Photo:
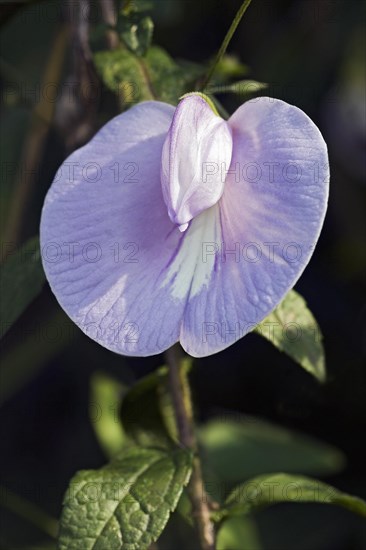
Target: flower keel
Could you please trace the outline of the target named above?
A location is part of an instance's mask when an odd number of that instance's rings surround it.
[[[196,95],[184,98],[177,107],[174,117],[163,147],[161,166],[161,179],[163,194],[170,219],[179,226],[180,231],[184,232],[192,219],[218,202],[223,193],[226,175],[230,165],[233,145],[230,128],[226,122],[214,113],[209,105],[202,97]]]

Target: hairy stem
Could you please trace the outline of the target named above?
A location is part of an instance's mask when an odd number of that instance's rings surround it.
[[[213,63],[209,69],[207,74],[202,83],[201,88],[203,90],[207,87],[216,69],[218,64],[224,55],[231,40],[245,12],[249,6],[252,0],[244,0],[233,20],[219,50]]]
[[[177,344],[166,351],[166,357],[169,369],[169,380],[179,437],[180,443],[185,447],[193,452],[195,456],[194,458],[192,475],[189,483],[188,490],[192,507],[192,511],[202,550],[215,550],[215,538],[213,525],[210,519],[210,511],[203,483],[201,463],[197,451],[197,444],[194,427],[191,393],[186,372],[182,367],[181,359],[180,346]]]

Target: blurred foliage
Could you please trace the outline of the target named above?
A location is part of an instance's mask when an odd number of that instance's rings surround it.
[[[0,336],[1,339],[21,314],[33,300],[41,291],[45,281],[45,275],[41,263],[38,236],[27,241],[15,254],[11,251],[7,251],[10,256],[4,264],[0,268],[0,291],[2,298],[0,305],[0,315],[2,324],[2,328]]]
[[[117,94],[121,108],[125,108],[134,103],[146,100],[157,99],[176,105],[180,96],[194,87],[194,83],[199,73],[195,65],[181,67],[161,48],[155,46],[150,48],[143,57],[136,56],[127,50],[119,49],[112,51],[105,51],[97,52],[94,56],[96,67],[104,82],[109,89]]]
[[[230,517],[219,527],[217,538],[217,550],[242,550],[245,548],[252,550],[261,550],[262,547],[260,542],[258,533],[254,522],[250,518],[236,517]]]
[[[127,389],[122,384],[101,372],[93,374],[90,381],[91,387],[91,391],[89,409],[90,421],[95,431],[98,441],[107,457],[113,457],[120,451],[125,443],[126,437],[122,426],[118,420],[119,409],[122,395]]]
[[[120,410],[120,418],[127,435],[134,441],[141,444],[156,444],[170,447],[173,441],[178,444],[177,430],[171,398],[168,386],[168,371],[166,366],[158,368],[152,373],[141,379],[131,387],[130,391],[124,397]],[[187,358],[183,361],[182,368],[187,374],[192,366],[192,358]]]
[[[121,39],[127,46],[130,50],[140,56],[145,54],[151,43],[154,25],[152,20],[148,15],[137,12],[123,13],[122,11],[121,17],[118,18],[117,23],[117,30]]]
[[[4,344],[2,350],[2,358],[0,370],[2,381],[0,389],[0,404],[4,403],[11,398],[35,377],[39,374],[40,370],[48,364],[53,358],[58,356],[66,346],[70,344],[76,336],[76,328],[65,313],[58,308],[56,310],[51,307],[49,311],[39,311],[37,321],[26,323],[19,332],[18,338],[13,334],[14,340],[10,337]]]
[[[335,448],[290,430],[263,421],[257,418],[246,418],[240,422],[233,420],[229,416],[225,419],[211,421],[199,429],[199,439],[202,445],[202,450],[207,470],[207,485],[209,492],[211,485],[215,493],[215,497],[221,500],[232,484],[258,474],[281,471],[322,475],[327,475],[341,471],[345,464],[345,460],[342,454]]]
[[[257,509],[262,509],[267,506],[271,506],[280,503],[289,503],[314,502],[318,504],[330,504],[340,506],[360,515],[366,517],[366,502],[356,497],[343,493],[328,485],[308,477],[278,473],[280,474],[258,476],[235,488],[227,498],[223,507],[218,513],[218,518],[248,514]]]

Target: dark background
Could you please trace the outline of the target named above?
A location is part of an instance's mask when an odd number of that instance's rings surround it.
[[[345,491],[366,497],[365,449],[366,417],[365,324],[366,317],[365,290],[365,137],[364,49],[365,45],[364,1],[317,0],[253,1],[228,49],[251,68],[250,78],[269,83],[268,94],[299,106],[316,122],[328,143],[331,173],[330,202],[323,232],[313,257],[296,288],[306,299],[323,331],[329,381],[322,387],[298,366],[257,335],[249,335],[225,351],[197,362],[191,375],[198,416],[203,422],[220,410],[230,410],[254,415],[314,436],[341,449],[348,459],[344,471],[325,480]],[[63,494],[72,475],[79,469],[100,467],[106,460],[97,442],[88,416],[89,378],[94,371],[105,371],[127,385],[164,363],[161,356],[143,359],[119,357],[95,344],[68,321],[47,286],[2,340],[1,382],[3,394],[1,433],[1,472],[4,486],[39,505],[58,518]],[[4,163],[20,161],[41,133],[31,114],[37,101],[34,87],[42,81],[55,36],[63,22],[58,2],[43,2],[27,7],[26,2],[1,3],[1,55],[0,76],[3,87],[1,107],[1,172],[2,231],[12,224],[15,177],[3,171]],[[276,507],[258,516],[258,524],[266,549],[295,549],[366,549],[365,523],[344,510],[316,506]],[[215,54],[239,6],[239,1],[180,0],[156,1],[153,16],[155,23],[154,41],[175,57],[204,63]],[[24,207],[16,238],[18,244],[38,233],[39,216],[45,194],[59,165],[71,149],[95,132],[102,122],[118,112],[112,97],[106,92],[96,107],[96,115],[84,133],[76,129],[85,123],[77,104],[65,106],[60,97],[39,156],[39,170],[30,191],[23,197]],[[41,548],[42,535],[26,521],[2,509],[0,549]],[[74,70],[74,45],[71,38],[64,49],[60,82],[64,82]],[[219,98],[230,113],[241,103],[238,98],[223,94]],[[39,4],[47,11],[36,11]]]

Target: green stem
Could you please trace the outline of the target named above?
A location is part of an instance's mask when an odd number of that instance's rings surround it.
[[[201,90],[205,89],[210,81],[216,69],[218,64],[224,55],[231,40],[245,12],[249,6],[252,0],[244,0],[233,20],[229,29],[216,56],[216,57],[201,85]]]
[[[192,508],[192,513],[200,542],[200,546],[202,550],[215,550],[215,537],[214,528],[210,516],[210,511],[202,477],[202,469],[197,447],[197,443],[194,426],[192,400],[189,383],[186,370],[182,366],[180,345],[178,344],[166,351],[166,358],[169,369],[169,381],[175,415],[178,431],[180,443],[186,448],[190,450],[194,453],[194,459],[192,473],[188,488],[188,492]]]
[[[6,488],[2,486],[0,488],[2,495],[1,506],[7,509],[26,520],[32,524],[52,538],[56,539],[58,534],[58,521],[50,516],[36,505],[30,502]]]

